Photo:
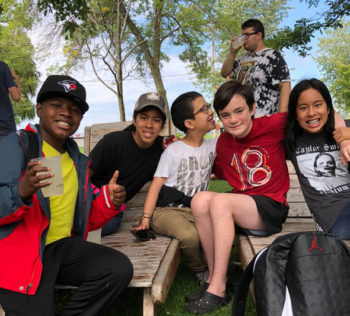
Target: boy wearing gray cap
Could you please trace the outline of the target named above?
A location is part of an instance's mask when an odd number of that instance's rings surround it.
[[[159,134],[165,125],[166,117],[166,103],[160,95],[151,92],[143,94],[138,98],[134,108],[133,119],[133,123],[123,131],[112,132],[106,135],[99,141],[90,154],[90,173],[92,182],[98,187],[108,183],[113,174],[112,170],[119,170],[118,184],[123,185],[126,190],[126,196],[125,203],[129,201],[143,186],[146,182],[151,180],[156,169],[160,157],[163,151],[162,142],[163,138]],[[122,220],[123,212],[121,212],[102,228],[102,236],[114,233],[120,225]],[[125,204],[121,209],[125,211]]]
[[[125,197],[125,189],[116,183],[118,172],[114,173],[110,182],[99,190],[94,190],[88,178],[88,159],[80,153],[76,144],[70,137],[78,128],[84,113],[88,110],[85,88],[71,76],[48,76],[38,94],[36,112],[39,118],[39,126],[27,125],[27,134],[19,135],[13,132],[0,140],[0,232],[0,302],[6,314],[21,315],[39,315],[54,316],[54,287],[56,283],[78,286],[78,288],[64,306],[61,315],[99,315],[127,286],[132,278],[133,270],[130,260],[123,254],[114,250],[97,244],[85,242],[88,232],[99,228],[120,211],[120,207]],[[30,146],[28,132],[36,139],[39,145],[38,156],[61,156],[63,187],[63,194],[48,197],[44,197],[41,188],[49,186],[54,175],[42,162],[32,161],[26,162],[25,154]]]

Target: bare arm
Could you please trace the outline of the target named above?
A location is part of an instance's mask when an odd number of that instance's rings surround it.
[[[291,90],[291,85],[289,81],[285,81],[287,82],[281,82],[279,85],[280,91],[279,110],[281,112],[286,112],[288,111],[288,107],[289,97]]]
[[[150,218],[153,214],[155,208],[159,193],[161,189],[167,178],[154,177],[147,194],[144,206],[144,209],[142,217],[142,221],[138,226],[134,228],[135,230],[148,229],[149,229],[149,224]]]
[[[335,129],[333,133],[333,135],[336,141],[339,145],[340,146],[341,160],[344,166],[347,164],[347,161],[350,161],[350,140],[346,135],[347,130],[344,119],[343,119],[339,113],[335,112],[334,113],[334,121]]]
[[[10,87],[8,90],[9,93],[13,101],[17,102],[20,101],[21,97],[21,92],[20,83],[17,75],[14,70],[11,70],[11,74],[13,78],[16,85],[17,86]]]
[[[344,120],[340,114],[338,112],[334,111],[334,129],[337,129],[341,127],[345,127],[346,125]]]
[[[221,76],[225,78],[231,75],[233,67],[233,66],[237,53],[242,46],[241,46],[236,49],[235,50],[232,46],[232,44],[237,38],[238,37],[234,37],[231,39],[230,48],[230,52],[222,66],[221,71]]]

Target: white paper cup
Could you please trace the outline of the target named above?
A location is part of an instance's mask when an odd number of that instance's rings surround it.
[[[43,166],[50,168],[50,172],[38,172],[37,175],[52,173],[54,174],[54,177],[43,181],[44,182],[49,181],[53,182],[51,184],[45,187],[41,188],[42,194],[43,192],[44,197],[48,197],[52,196],[61,195],[64,193],[64,189],[62,173],[62,169],[61,158],[63,158],[59,155],[57,156],[41,157],[32,159],[31,161],[41,161]]]

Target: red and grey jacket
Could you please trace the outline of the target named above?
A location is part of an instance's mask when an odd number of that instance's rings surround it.
[[[18,186],[26,167],[22,146],[27,146],[25,138],[21,144],[17,133],[12,133],[0,139],[0,288],[27,294],[34,295],[38,287],[42,271],[42,261],[50,220],[50,207],[49,198],[45,198],[39,189],[29,202],[24,203],[19,195]],[[71,139],[67,139],[65,146],[76,167],[79,187],[74,216],[72,235],[85,240],[88,232],[100,228],[119,212],[119,208],[115,207],[110,200],[107,185],[98,190],[92,185],[88,177],[88,168],[89,162],[87,157],[80,153],[77,144]],[[39,141],[39,152],[42,153],[42,138],[34,126],[28,124],[27,128],[35,132]]]

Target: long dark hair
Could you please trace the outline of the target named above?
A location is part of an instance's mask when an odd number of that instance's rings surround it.
[[[295,150],[295,140],[298,136],[302,134],[303,130],[300,126],[297,120],[296,111],[299,97],[302,92],[308,89],[312,88],[316,90],[321,94],[327,105],[327,109],[329,110],[328,119],[324,127],[327,137],[331,141],[333,138],[332,133],[334,129],[334,110],[332,101],[330,93],[328,89],[324,83],[317,79],[313,78],[300,81],[292,90],[290,94],[288,108],[288,114],[286,130],[285,135],[285,141],[286,145],[289,150]]]

